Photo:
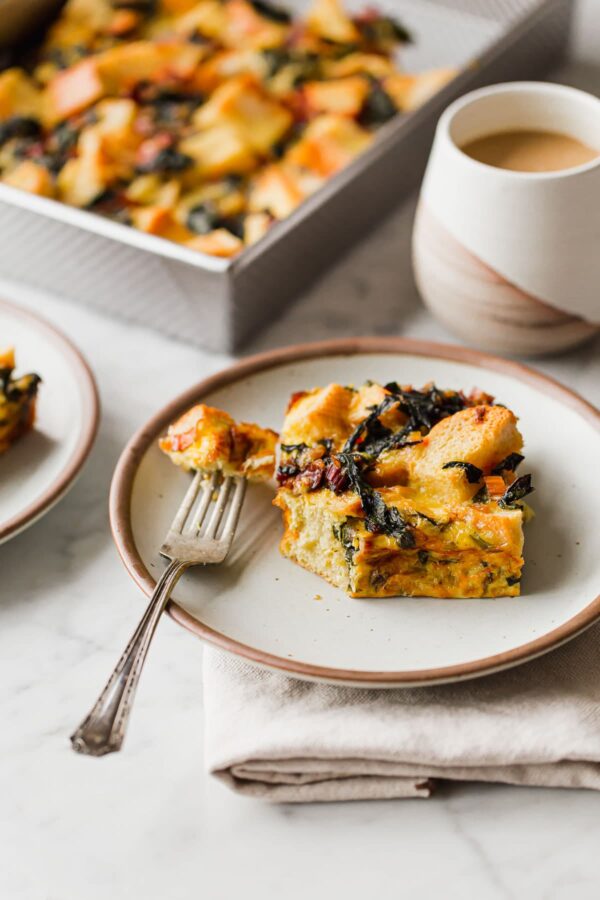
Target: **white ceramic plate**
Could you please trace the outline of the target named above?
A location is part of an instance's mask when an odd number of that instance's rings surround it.
[[[68,339],[47,322],[28,311],[0,300],[0,347],[15,346],[17,373],[36,372],[42,377],[38,398],[35,427],[4,454],[0,455],[0,543],[9,539],[33,523],[58,502],[72,485],[91,449],[97,428],[99,413],[98,397],[93,377],[83,357]]]
[[[368,378],[419,385],[433,380],[442,387],[469,389],[476,386],[492,394],[519,414],[527,454],[523,471],[532,471],[536,490],[531,501],[538,515],[527,528],[525,551],[526,562],[521,598],[442,600],[423,598],[353,599],[278,554],[281,524],[267,486],[250,487],[233,550],[224,566],[191,571],[178,584],[169,611],[176,620],[208,641],[261,664],[283,669],[300,677],[371,686],[393,686],[432,683],[476,676],[525,661],[566,641],[600,617],[599,573],[597,536],[600,531],[600,480],[596,477],[600,450],[600,414],[572,392],[524,366],[459,348],[392,339],[365,339],[292,348],[249,359],[189,390],[164,409],[133,438],[123,454],[115,474],[111,496],[111,521],[117,546],[133,578],[149,594],[164,564],[156,552],[190,479],[156,448],[156,440],[171,420],[199,399],[223,408],[236,417],[278,429],[290,393],[334,381],[357,384]]]

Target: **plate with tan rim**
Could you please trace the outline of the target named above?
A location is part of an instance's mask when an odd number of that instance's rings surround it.
[[[223,566],[189,571],[178,584],[168,611],[176,621],[207,642],[263,666],[272,667],[301,678],[372,687],[391,687],[447,682],[481,675],[524,662],[571,639],[600,617],[600,593],[597,538],[600,528],[600,480],[595,477],[600,451],[600,414],[580,397],[558,383],[522,365],[461,348],[399,339],[368,338],[291,347],[249,358],[187,390],[163,409],[134,436],[122,454],[114,475],[110,504],[112,529],[119,552],[132,577],[148,595],[165,564],[156,552],[191,477],[175,467],[157,447],[157,440],[171,421],[199,400],[223,408],[236,417],[278,430],[290,393],[333,381],[357,384],[369,379],[422,385],[432,380],[440,387],[468,390],[477,386],[517,412],[524,437],[527,469],[533,473],[536,491],[531,501],[537,515],[527,527],[521,598],[450,600],[423,598],[353,599],[278,554],[281,525],[278,511],[271,506],[272,490],[266,485],[250,485],[232,553]]]
[[[32,312],[0,300],[0,347],[14,346],[16,357],[16,375],[33,372],[41,376],[34,429],[24,435],[0,456],[0,544],[14,536],[36,521],[56,504],[72,486],[90,451],[96,434],[99,417],[98,396],[93,376],[87,364],[75,346],[52,325]]]

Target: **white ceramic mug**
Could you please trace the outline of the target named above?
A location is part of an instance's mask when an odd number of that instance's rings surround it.
[[[489,134],[518,130],[559,132],[573,137],[600,152],[600,100],[582,91],[551,83],[517,82],[486,87],[468,94],[451,104],[440,118],[423,185],[413,238],[413,257],[416,280],[426,305],[452,330],[469,342],[497,352],[520,354],[556,352],[576,344],[598,332],[600,324],[600,157],[578,167],[539,173],[514,171],[483,164],[466,155],[459,147]]]

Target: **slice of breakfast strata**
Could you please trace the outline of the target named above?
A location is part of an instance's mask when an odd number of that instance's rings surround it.
[[[41,380],[37,374],[28,374],[14,378],[15,358],[13,347],[0,352],[0,453],[4,452],[19,438],[33,427],[35,416],[38,387]]]
[[[530,475],[516,477],[523,443],[515,415],[486,394],[474,392],[469,396],[428,385],[420,390],[394,383],[383,386],[370,382],[359,389],[334,384],[292,396],[281,435],[281,460],[277,472],[279,488],[275,502],[283,511],[285,526],[281,553],[356,597],[381,597],[399,595],[442,597],[489,597],[519,595],[523,545],[522,524],[529,511],[519,501],[532,490]]]

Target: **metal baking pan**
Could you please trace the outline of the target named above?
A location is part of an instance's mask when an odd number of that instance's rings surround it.
[[[252,333],[273,319],[314,278],[386,216],[417,185],[423,173],[437,118],[449,101],[468,90],[494,82],[544,76],[566,50],[574,0],[391,0],[379,6],[403,19],[416,36],[415,45],[402,52],[403,66],[415,70],[456,64],[462,73],[416,112],[394,118],[381,129],[371,147],[300,206],[287,219],[275,225],[263,239],[231,260],[210,257],[86,212],[0,184],[0,275],[43,288],[60,296],[215,351],[236,351]]]

